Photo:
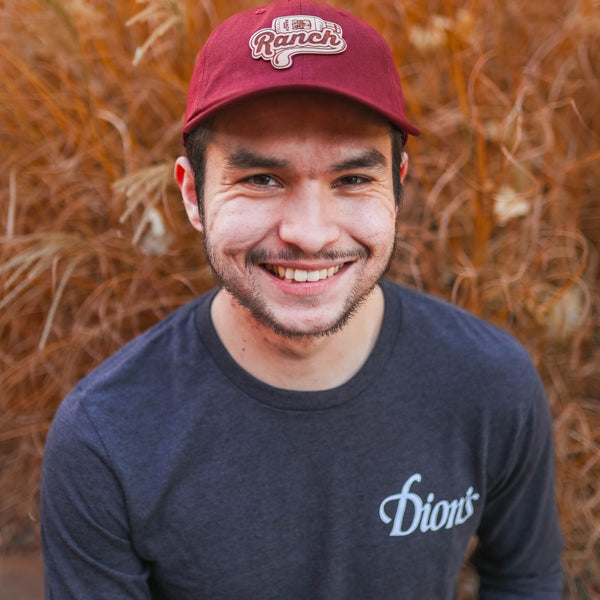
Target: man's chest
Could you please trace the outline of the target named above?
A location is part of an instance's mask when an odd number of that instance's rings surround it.
[[[484,502],[480,460],[470,459],[458,442],[445,444],[439,435],[413,431],[394,436],[389,428],[379,428],[379,435],[358,436],[332,429],[329,435],[305,425],[272,430],[248,427],[211,436],[161,466],[165,470],[157,489],[148,491],[142,519],[133,524],[133,540],[139,554],[151,564],[157,598],[318,598],[452,598],[456,578],[469,542],[477,527]]]

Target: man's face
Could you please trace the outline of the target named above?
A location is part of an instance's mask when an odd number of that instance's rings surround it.
[[[369,295],[387,268],[394,248],[396,209],[393,191],[390,127],[383,119],[359,105],[331,95],[306,92],[285,92],[251,99],[221,112],[214,122],[214,137],[206,151],[202,228],[207,259],[220,283],[255,321],[286,337],[320,336],[338,330]]]

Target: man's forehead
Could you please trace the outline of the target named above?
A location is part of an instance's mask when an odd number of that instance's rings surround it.
[[[307,165],[315,159],[331,165],[362,155],[374,148],[385,156],[389,156],[391,149],[390,125],[378,115],[373,115],[353,103],[328,97],[322,94],[301,94],[291,95],[287,93],[253,100],[228,109],[215,118],[213,124],[213,147],[217,146],[222,159],[233,165],[240,164],[242,159],[263,157],[261,161],[255,160],[255,165],[269,169],[269,163],[278,160],[287,161],[300,167],[303,163]]]
[[[265,109],[268,105],[258,101],[243,110],[230,109],[214,120],[214,135],[208,150],[208,160],[212,156],[229,171],[250,168],[269,170],[292,168],[314,175],[319,172],[340,172],[359,168],[383,171],[390,167],[392,146],[391,125],[377,115],[372,118],[368,111],[358,110],[344,102],[322,102],[315,96],[310,102],[282,100],[269,109]]]

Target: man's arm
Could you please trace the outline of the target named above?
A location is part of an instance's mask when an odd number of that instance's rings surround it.
[[[478,531],[479,543],[472,560],[480,575],[480,599],[485,600],[514,600],[526,598],[532,600],[557,600],[561,599],[562,581],[561,559],[562,543],[557,510],[555,486],[555,466],[551,418],[547,401],[541,382],[536,374],[531,395],[531,407],[523,424],[510,442],[512,447],[502,472],[488,491],[483,517]]]
[[[129,534],[126,504],[121,487],[99,436],[78,399],[78,393],[74,392],[60,407],[47,438],[43,461],[41,491],[41,529],[45,568],[46,600],[148,600],[150,596],[147,581],[148,569],[133,551]]]

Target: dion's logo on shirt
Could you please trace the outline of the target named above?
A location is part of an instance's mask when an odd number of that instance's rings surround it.
[[[435,503],[435,496],[432,492],[428,494],[425,501],[416,493],[410,490],[413,484],[421,482],[421,474],[415,472],[404,484],[400,493],[391,495],[384,499],[379,508],[380,519],[386,524],[393,523],[389,536],[408,536],[418,529],[422,532],[437,531],[443,528],[450,529],[467,521],[474,513],[474,502],[481,498],[470,486],[463,497],[451,500],[440,500]]]

